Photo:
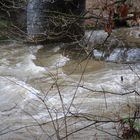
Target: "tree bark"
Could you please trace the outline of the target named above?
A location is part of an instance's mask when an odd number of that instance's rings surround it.
[[[81,19],[77,17],[84,13],[85,9],[85,0],[29,0],[27,8],[27,31],[29,40],[33,42],[39,42],[47,40],[63,41],[70,40],[72,41],[78,39],[83,36],[84,32]]]

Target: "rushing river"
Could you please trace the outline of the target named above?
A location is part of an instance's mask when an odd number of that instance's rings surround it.
[[[139,105],[140,98],[136,93],[140,93],[140,65],[139,61],[140,55],[140,49],[129,49],[126,62],[132,61],[129,63],[121,63],[121,61],[112,61],[118,59],[116,52],[118,53],[119,49],[115,49],[113,54],[107,57],[105,62],[103,59],[99,60],[89,57],[85,58],[83,54],[76,52],[70,53],[61,48],[65,46],[65,44],[37,45],[30,45],[11,42],[12,43],[0,44],[0,140],[32,140],[37,139],[43,140],[56,139],[55,133],[58,132],[62,137],[83,127],[92,124],[96,120],[109,120],[118,119],[122,117],[127,117],[133,115],[136,106]],[[99,139],[103,140],[108,139],[112,140],[117,139],[118,128],[118,124],[110,123],[99,123],[76,132],[70,135],[67,139],[76,140],[90,140]],[[72,117],[74,114],[83,115],[90,119],[89,120],[82,117]],[[95,55],[100,56],[101,52],[98,50],[94,50]],[[67,120],[62,118],[67,115]],[[54,124],[52,123],[52,119],[54,120]]]

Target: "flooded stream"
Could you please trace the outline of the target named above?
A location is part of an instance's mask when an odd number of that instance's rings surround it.
[[[47,140],[56,139],[56,132],[59,132],[60,136],[65,139],[66,131],[67,130],[68,139],[73,140],[97,140],[95,139],[104,140],[113,140],[118,139],[118,125],[110,122],[106,123],[99,123],[76,132],[74,130],[79,130],[85,126],[92,124],[96,120],[109,120],[118,119],[122,117],[132,116],[137,105],[140,105],[140,97],[134,91],[140,92],[140,50],[137,46],[133,49],[129,50],[127,59],[123,62],[132,62],[130,63],[121,63],[122,61],[117,61],[120,57],[116,53],[120,49],[116,48],[111,55],[103,59],[98,60],[92,57],[85,58],[83,54],[75,52],[71,54],[66,52],[61,48],[65,46],[65,44],[36,45],[30,45],[13,42],[5,44],[0,44],[0,140]],[[84,114],[88,119],[77,117],[72,117],[75,114]],[[100,57],[102,53],[98,50],[94,50],[95,56]],[[62,120],[66,115],[67,117],[66,121]],[[54,124],[52,123],[52,119],[54,120]],[[67,122],[67,128],[65,127]]]

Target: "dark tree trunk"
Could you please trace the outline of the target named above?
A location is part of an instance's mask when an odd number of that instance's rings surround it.
[[[83,27],[82,26],[82,22],[80,18],[78,17],[80,16],[84,13],[85,9],[85,0],[29,0],[29,2],[27,8],[27,27],[28,37],[30,40],[31,41],[35,42],[39,42],[47,40],[58,41],[71,41],[76,40],[82,37],[84,33]]]

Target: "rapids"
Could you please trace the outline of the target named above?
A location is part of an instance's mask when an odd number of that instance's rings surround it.
[[[126,117],[132,114],[136,106],[139,105],[140,97],[131,92],[134,91],[140,92],[140,65],[139,61],[140,55],[140,50],[137,46],[133,49],[129,49],[127,56],[123,57],[120,53],[120,46],[112,51],[109,56],[104,59],[96,59],[101,57],[103,53],[99,50],[93,50],[94,54],[96,58],[90,58],[86,59],[76,52],[70,54],[61,49],[66,45],[64,44],[36,45],[30,45],[14,42],[4,44],[0,44],[0,140],[30,140],[39,139],[43,140],[56,139],[54,127],[52,124],[52,117],[54,121],[57,129],[63,131],[59,134],[63,137],[65,134],[64,132],[65,128],[62,119],[64,115],[69,116],[67,121],[68,125],[68,133],[92,123],[84,118],[79,119],[70,117],[73,113],[80,114],[90,114],[89,117],[100,120],[101,115],[103,119],[123,117]],[[116,139],[118,125],[116,125],[109,123],[94,125],[88,128],[82,130],[70,136],[69,139],[79,140],[92,139]],[[96,39],[95,34],[91,37],[95,39],[93,43],[90,39],[90,44],[95,43],[101,37],[101,41],[107,34],[100,30],[97,35],[100,37]],[[132,94],[123,95],[130,92],[131,93]],[[121,63],[124,62],[131,62],[129,63]],[[120,61],[118,61],[120,57]]]

